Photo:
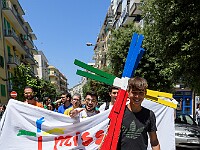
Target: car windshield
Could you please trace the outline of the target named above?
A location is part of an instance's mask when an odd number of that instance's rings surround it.
[[[186,124],[193,125],[197,125],[193,118],[189,115],[183,114],[177,114],[175,121],[175,123],[180,124]]]

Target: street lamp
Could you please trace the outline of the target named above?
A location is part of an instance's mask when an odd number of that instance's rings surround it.
[[[92,44],[93,43],[87,42],[86,45],[89,46],[96,46]]]

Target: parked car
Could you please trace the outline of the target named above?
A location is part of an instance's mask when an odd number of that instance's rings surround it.
[[[175,137],[176,147],[181,148],[181,149],[188,148],[194,150],[200,150],[200,128],[191,116],[186,114],[178,114],[176,115],[175,124]]]

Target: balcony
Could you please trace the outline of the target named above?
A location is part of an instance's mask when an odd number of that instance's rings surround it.
[[[28,62],[29,63],[32,65],[35,65],[36,64],[33,54],[29,51],[31,50],[27,50],[27,55],[26,53],[25,58]]]
[[[130,0],[129,9],[129,16],[133,17],[134,16],[140,15],[142,11],[139,9],[139,7],[141,4],[141,0],[132,0],[131,2]]]
[[[20,65],[21,62],[19,58],[15,56],[10,55],[8,58],[8,62],[6,63],[10,66],[8,67],[14,68]]]
[[[114,12],[114,20],[118,20],[120,17],[122,10],[122,0],[118,0],[117,5],[117,7],[115,11]]]
[[[3,6],[2,11],[6,16],[7,16],[16,29],[18,29],[20,33],[25,34],[29,33],[28,32],[28,30],[25,25],[23,19],[17,11],[16,9],[10,1],[6,1],[6,3],[1,5]]]
[[[31,39],[30,35],[26,35],[25,38],[25,44],[30,48],[34,48],[34,44],[32,38]]]
[[[16,47],[16,49],[20,51],[20,53],[25,54],[26,54],[27,50],[28,52],[28,47],[26,47],[22,37],[20,37],[16,34],[14,30],[10,29],[5,29],[4,31],[4,35],[5,39],[9,41],[12,45]]]
[[[49,77],[54,77],[58,78],[58,75],[56,73],[52,73],[52,71],[49,75]]]

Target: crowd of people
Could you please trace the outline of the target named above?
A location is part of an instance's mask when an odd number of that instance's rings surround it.
[[[140,105],[144,99],[148,85],[146,79],[139,77],[135,77],[130,79],[129,79],[127,88],[128,96],[127,103],[122,122],[121,130],[118,143],[118,149],[127,150],[131,149],[134,147],[137,149],[147,149],[148,145],[148,135],[149,135],[151,146],[153,150],[159,150],[160,147],[156,132],[157,131],[156,124],[156,118],[154,112]],[[119,89],[116,87],[111,87],[109,91],[110,101],[103,103],[97,110],[98,99],[98,95],[93,91],[88,91],[85,96],[83,102],[80,94],[76,93],[72,96],[68,93],[62,93],[60,99],[53,102],[48,96],[44,99],[43,103],[38,102],[34,97],[34,92],[32,87],[28,86],[24,88],[24,93],[25,103],[60,113],[66,115],[70,117],[79,119],[93,116],[106,110],[111,110],[116,100],[118,93]]]

